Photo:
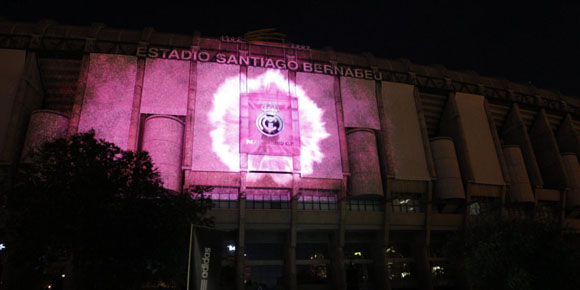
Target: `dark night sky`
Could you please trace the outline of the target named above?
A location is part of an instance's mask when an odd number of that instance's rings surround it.
[[[444,1],[399,1],[388,4],[356,4],[333,1],[268,1],[267,4],[238,1],[234,4],[198,4],[192,1],[185,5],[172,0],[130,4],[120,1],[101,1],[90,4],[79,1],[57,6],[54,1],[26,0],[9,0],[7,9],[0,9],[0,15],[8,20],[27,21],[37,21],[41,19],[52,19],[62,24],[90,24],[94,22],[102,22],[111,27],[139,29],[149,26],[163,32],[192,34],[196,29],[206,36],[241,35],[250,30],[273,27],[286,34],[289,41],[317,48],[330,46],[339,51],[358,53],[368,51],[377,56],[392,59],[404,58],[419,64],[442,64],[450,69],[475,71],[482,75],[501,77],[523,83],[531,82],[537,87],[557,90],[569,95],[580,96],[580,4],[559,4],[554,1],[537,1],[545,5],[531,3],[492,5],[487,2],[480,4],[469,1],[456,2]]]

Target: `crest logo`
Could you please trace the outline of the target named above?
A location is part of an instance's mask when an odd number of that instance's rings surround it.
[[[280,110],[275,103],[267,103],[261,106],[263,113],[258,116],[256,121],[256,125],[259,131],[263,134],[269,137],[273,137],[279,135],[282,131],[284,127],[284,123],[283,120],[278,113]]]

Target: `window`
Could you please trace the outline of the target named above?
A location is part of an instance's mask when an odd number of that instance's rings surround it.
[[[353,198],[348,200],[346,205],[346,209],[352,211],[382,211],[384,210],[383,201],[381,200],[377,200],[361,199]]]
[[[392,211],[399,213],[404,212],[408,212],[419,213],[424,212],[424,208],[422,201],[423,197],[421,194],[403,193],[393,193],[392,206]]]
[[[246,189],[246,208],[251,209],[289,209],[289,203],[290,191],[287,189],[257,189]]]
[[[469,214],[474,216],[486,214],[490,213],[498,209],[499,207],[499,199],[495,198],[474,197],[476,198],[473,198],[472,202],[469,206]]]
[[[557,210],[558,206],[558,202],[538,202],[536,209],[536,217],[540,219],[545,219],[550,220],[559,218],[558,217]]]
[[[298,210],[337,210],[337,191],[329,190],[323,190],[303,189],[298,200]]]
[[[238,208],[238,188],[230,187],[215,187],[205,194],[211,199],[213,203],[216,208]]]
[[[298,284],[325,284],[329,282],[330,259],[328,253],[328,243],[313,243],[298,243],[296,249],[297,278]]]

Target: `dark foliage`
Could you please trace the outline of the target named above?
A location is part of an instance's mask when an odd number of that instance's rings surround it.
[[[494,217],[486,217],[470,223],[449,243],[448,254],[461,271],[465,271],[474,289],[508,289],[512,290],[545,289],[578,289],[580,282],[580,240],[577,234],[568,234],[562,231],[556,221],[521,220],[515,219],[502,219]]]
[[[10,215],[10,231],[13,246],[8,260],[10,267],[8,285],[10,289],[36,289],[61,273],[66,273],[65,288],[74,289],[139,289],[145,284],[156,285],[161,281],[168,285],[178,286],[185,281],[190,223],[211,226],[211,220],[202,217],[212,204],[202,196],[193,200],[192,195],[203,195],[203,188],[194,189],[182,194],[171,193],[163,189],[159,176],[147,152],[137,152],[123,151],[113,144],[95,139],[93,131],[46,143],[34,153],[32,161],[21,168],[14,189],[9,195],[7,203]]]

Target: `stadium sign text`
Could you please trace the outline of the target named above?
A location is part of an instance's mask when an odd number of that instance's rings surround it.
[[[240,55],[230,52],[215,52],[180,49],[174,49],[151,47],[137,47],[136,56],[141,57],[169,59],[206,62],[215,62],[221,64],[227,64],[240,65],[287,70],[331,75],[373,80],[382,80],[382,76],[381,72],[368,69],[350,67],[324,63],[302,61],[298,61],[282,57],[280,58]]]

